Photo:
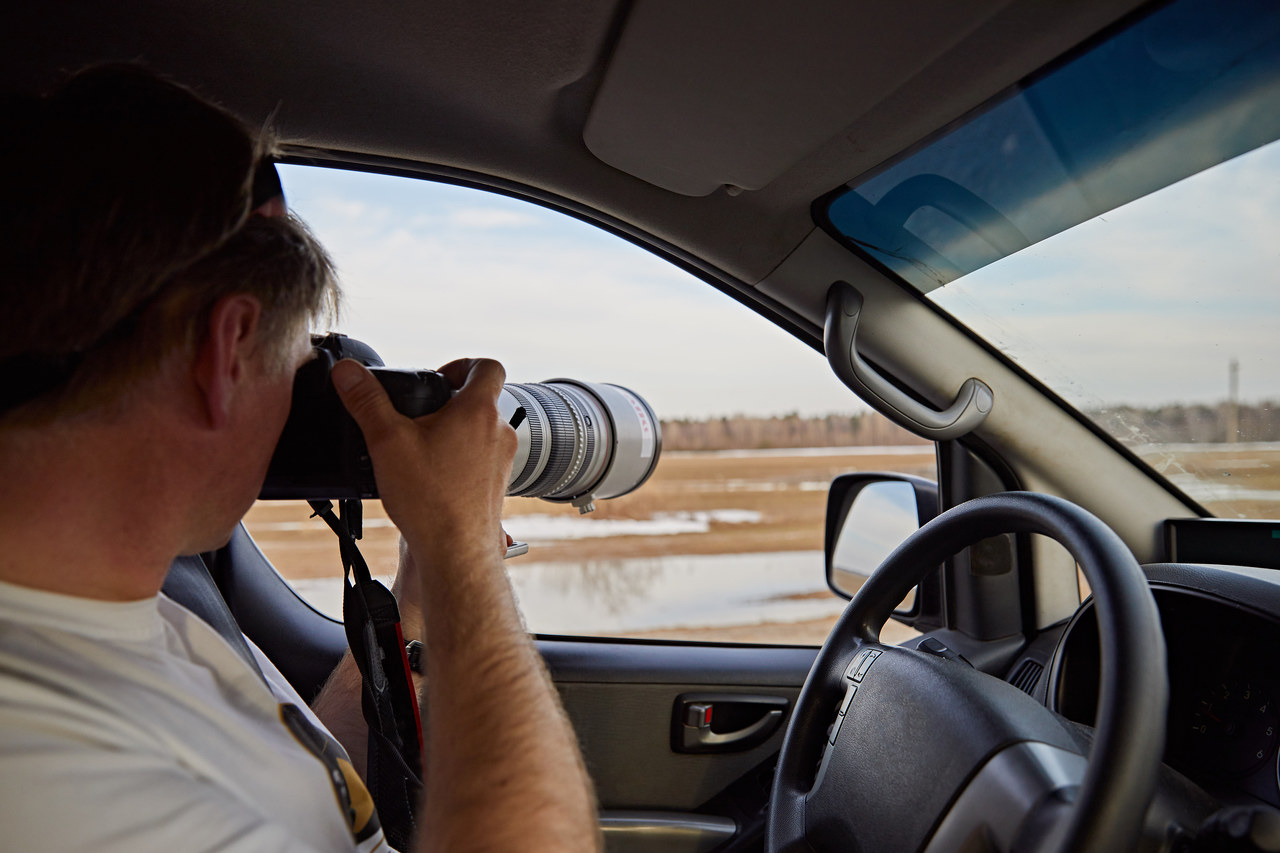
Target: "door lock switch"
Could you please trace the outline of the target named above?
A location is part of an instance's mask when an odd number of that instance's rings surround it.
[[[693,728],[704,729],[710,729],[714,706],[710,703],[695,703],[687,706],[685,710],[685,725]]]

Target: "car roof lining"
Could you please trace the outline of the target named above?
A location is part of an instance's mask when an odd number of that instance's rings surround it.
[[[1009,4],[1009,0],[976,0],[962,5],[944,0],[902,0],[894,6],[772,2],[741,3],[736,0],[653,0],[632,7],[583,130],[586,144],[597,157],[626,172],[675,193],[703,196],[724,187],[758,191],[851,125]]]
[[[611,4],[588,0],[424,4],[392,0],[358,14],[339,0],[283,0],[270,4],[179,4],[142,0],[125,16],[109,5],[86,3],[28,4],[10,13],[0,66],[7,91],[33,91],[50,86],[60,72],[100,61],[142,60],[214,97],[255,124],[271,119],[285,143],[468,169],[544,189],[612,215],[696,255],[742,281],[755,284],[781,263],[812,229],[811,201],[923,139],[1127,13],[1137,0],[1014,0],[961,4],[914,0],[925,18],[959,6],[970,16],[881,39],[871,25],[860,31],[860,50],[831,75],[816,61],[796,72],[825,92],[859,92],[853,123],[831,114],[804,128],[776,127],[754,152],[731,153],[736,171],[722,171],[715,156],[702,158],[700,185],[732,181],[750,163],[762,188],[732,196],[722,191],[696,197],[667,191],[596,158],[582,136],[616,42],[627,40],[628,14],[643,23],[653,14],[675,26],[699,4]],[[743,68],[769,43],[735,38],[745,15],[796,14],[786,0],[760,0],[740,12],[720,1],[707,7],[724,35],[724,53]],[[663,127],[638,136],[626,155],[665,169],[675,147]],[[848,28],[855,13],[874,23],[872,3],[851,12],[847,2],[810,3],[810,28],[828,19]],[[634,86],[608,91],[598,114],[627,107],[637,94]],[[690,44],[678,64],[694,70],[715,58]],[[721,119],[720,140],[741,146],[744,137]]]

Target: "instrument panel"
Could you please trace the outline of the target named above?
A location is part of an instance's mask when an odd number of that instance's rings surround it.
[[[1280,740],[1280,671],[1275,656],[1280,647],[1280,624],[1274,619],[1195,591],[1172,588],[1153,588],[1165,635],[1170,692],[1165,763],[1217,796],[1246,794],[1280,807],[1280,768],[1277,745]],[[1050,693],[1051,707],[1072,721],[1093,726],[1097,704],[1100,667],[1096,619],[1091,605],[1083,607],[1063,636]]]

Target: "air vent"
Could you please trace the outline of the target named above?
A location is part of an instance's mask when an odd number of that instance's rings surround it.
[[[1027,694],[1031,695],[1043,671],[1043,666],[1035,660],[1025,659],[1019,666],[1010,680],[1011,684]]]

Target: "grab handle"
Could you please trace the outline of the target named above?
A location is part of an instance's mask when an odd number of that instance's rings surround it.
[[[936,441],[958,438],[978,427],[993,407],[994,395],[990,387],[980,380],[972,377],[964,380],[952,404],[939,411],[915,400],[900,390],[862,359],[857,350],[855,339],[864,299],[854,287],[845,282],[835,282],[828,291],[824,332],[824,346],[828,361],[836,375],[845,385],[903,426],[922,436]]]

